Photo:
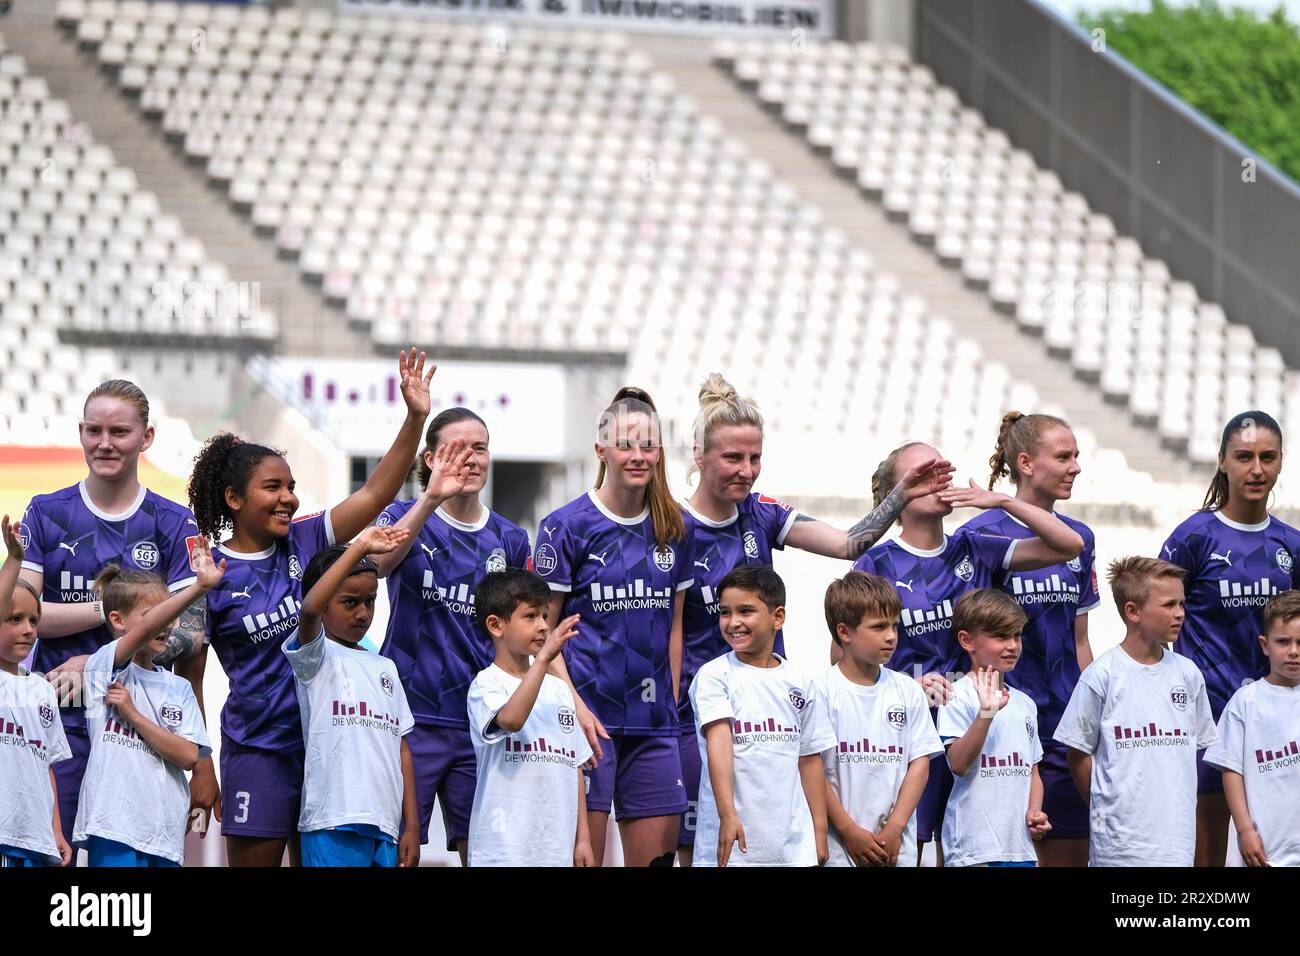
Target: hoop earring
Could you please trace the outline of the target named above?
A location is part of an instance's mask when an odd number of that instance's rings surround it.
[[[1270,490],[1270,501],[1267,509],[1270,513],[1273,509],[1275,504],[1276,490],[1275,488]]]

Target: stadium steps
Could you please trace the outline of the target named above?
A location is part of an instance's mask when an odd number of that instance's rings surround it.
[[[651,57],[659,69],[671,76],[679,89],[693,99],[756,157],[768,163],[776,175],[824,212],[826,224],[840,228],[856,247],[869,253],[883,272],[893,273],[906,291],[923,297],[931,313],[948,318],[964,334],[981,345],[986,354],[1004,363],[1020,381],[1026,382],[1063,409],[1070,422],[1093,432],[1101,446],[1121,450],[1132,468],[1149,473],[1156,481],[1199,481],[1204,476],[1182,457],[1161,447],[1157,433],[1133,424],[1125,410],[1102,401],[1096,388],[1074,378],[1070,363],[1050,356],[1040,338],[1030,338],[1018,330],[1013,320],[996,312],[985,297],[964,287],[960,274],[941,265],[929,251],[916,244],[904,224],[890,221],[881,207],[862,196],[854,184],[837,176],[831,166],[817,157],[775,117],[710,63],[711,41],[630,34],[630,42]],[[990,447],[998,423],[989,421]]]
[[[327,305],[318,291],[304,285],[294,264],[277,259],[273,241],[256,236],[251,223],[232,210],[223,195],[208,185],[203,169],[187,165],[181,154],[171,148],[159,130],[113,87],[94,61],[78,51],[75,39],[60,32],[54,22],[52,3],[19,4],[2,22],[9,49],[25,58],[31,72],[47,80],[52,95],[63,99],[97,141],[111,149],[117,160],[134,171],[142,188],[155,192],[162,208],[179,218],[187,234],[201,241],[211,258],[225,265],[233,282],[257,282],[261,305],[275,313],[281,326],[280,352],[332,356],[373,354],[373,346],[365,335],[350,328],[341,312]]]

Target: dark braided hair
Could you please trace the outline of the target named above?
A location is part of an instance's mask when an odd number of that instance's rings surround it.
[[[234,434],[222,432],[209,439],[196,457],[188,485],[189,501],[201,534],[215,539],[221,530],[234,525],[234,515],[225,500],[225,493],[228,488],[244,495],[254,468],[265,458],[274,456],[284,458],[284,452],[244,441]]]

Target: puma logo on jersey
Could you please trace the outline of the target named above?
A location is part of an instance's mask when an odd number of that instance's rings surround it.
[[[695,566],[703,567],[706,572],[710,571],[709,570],[708,562],[711,559],[707,558],[703,560],[695,560],[694,562]]]
[[[589,553],[587,556],[588,560],[597,561],[604,567],[607,567],[606,560],[607,552],[603,552],[599,555]]]
[[[914,579],[909,579],[909,581],[905,583],[900,581],[895,580],[895,588],[903,588],[907,589],[909,593],[913,593],[912,583]]]
[[[1231,548],[1226,553],[1222,555],[1212,552],[1210,556],[1211,560],[1219,560],[1230,566],[1231,566],[1231,562],[1230,558],[1231,552]]]
[[[420,546],[431,559],[438,550],[436,547],[431,549],[427,546],[421,542]]]
[[[542,527],[543,532],[547,535],[548,539],[552,537],[553,529],[544,525]]]
[[[232,592],[231,597],[236,598],[242,597],[251,598],[251,586],[243,591]]]
[[[1176,548],[1172,548],[1165,546],[1163,550],[1167,557],[1172,560],[1173,556],[1176,551]]]
[[[60,549],[64,549],[68,550],[72,553],[75,558],[76,554],[76,545],[72,545],[65,542],[59,542],[58,547]]]

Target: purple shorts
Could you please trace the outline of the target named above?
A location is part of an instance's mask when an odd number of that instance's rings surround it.
[[[941,753],[932,757],[927,782],[917,806],[916,815],[916,839],[918,843],[929,843],[941,830],[941,823],[948,798],[951,792],[954,780],[946,758],[946,753]]]
[[[1068,767],[1066,756],[1069,747],[1054,740],[1046,739],[1042,741],[1043,757],[1038,767],[1043,786],[1043,810],[1047,815],[1052,828],[1045,838],[1085,839],[1089,837],[1089,808],[1080,796]]]
[[[678,737],[683,782],[688,803],[686,812],[682,816],[678,839],[678,846],[694,846],[698,807],[698,795],[701,782],[702,766],[698,735],[692,732]]]
[[[583,770],[587,782],[586,802],[588,810],[608,813],[613,809],[617,818],[623,820],[683,814],[687,809],[687,792],[685,788],[677,735],[666,737],[632,736],[612,732],[610,741],[602,741],[603,756],[595,770]]]
[[[304,752],[285,753],[246,748],[223,736],[220,754],[220,777],[222,812],[221,831],[223,835],[258,838],[286,838],[297,832],[304,778]]]
[[[420,836],[422,844],[428,842],[428,830],[436,797],[441,810],[449,851],[456,851],[456,841],[468,839],[470,817],[476,786],[476,759],[469,730],[426,724],[417,724],[405,739],[411,752],[415,775],[415,786],[419,809]]]
[[[73,757],[51,764],[56,781],[61,828],[65,839],[71,846],[73,831],[77,814],[80,790],[90,751],[89,737],[84,733],[74,733],[70,732],[65,735]],[[77,859],[74,852],[74,864]]]
[[[1205,750],[1197,750],[1196,761],[1198,783],[1197,790],[1198,795],[1219,794],[1224,794],[1222,770],[1218,768],[1204,763]]]

